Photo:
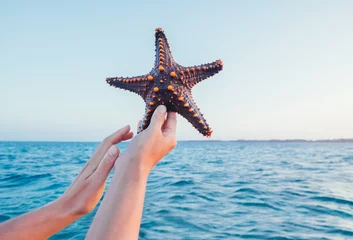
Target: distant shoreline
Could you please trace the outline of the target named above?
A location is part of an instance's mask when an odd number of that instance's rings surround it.
[[[353,138],[351,139],[321,139],[317,140],[295,139],[286,139],[282,140],[280,139],[258,140],[248,140],[244,139],[232,140],[178,140],[178,142],[229,142],[250,143],[254,142],[265,143],[353,143]],[[0,140],[0,142],[26,142],[51,143],[49,142],[56,143],[61,143],[59,142],[68,143],[98,143],[101,141],[64,141],[66,140],[58,141],[52,141],[38,140],[40,141],[32,140],[27,141],[19,140]]]

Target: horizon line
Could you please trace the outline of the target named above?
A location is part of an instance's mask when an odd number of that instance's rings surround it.
[[[310,142],[353,142],[353,138],[348,138],[326,139],[297,139],[293,138],[295,139],[243,139],[225,140],[221,140],[217,139],[213,140],[209,139],[191,140],[177,140],[177,142]],[[103,141],[93,141],[67,140],[0,140],[0,142],[44,142],[61,143],[59,142],[68,143],[98,143]],[[126,142],[131,142],[129,141],[123,141]]]

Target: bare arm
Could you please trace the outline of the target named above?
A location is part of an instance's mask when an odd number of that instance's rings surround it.
[[[129,158],[122,156],[119,160],[119,164],[116,165],[117,169],[114,174],[112,181],[91,226],[87,235],[87,239],[138,239],[139,228],[141,219],[146,186],[147,178],[146,173],[140,173],[133,165],[129,163]]]
[[[175,132],[176,128],[176,113],[168,113],[167,121],[165,120],[166,108],[163,106],[159,106],[153,115],[150,126],[143,132],[134,138],[130,143],[127,150],[118,158],[115,164],[115,171],[114,176],[100,207],[87,234],[86,239],[104,239],[106,240],[119,239],[129,240],[138,238],[148,175],[157,162],[171,150],[176,144]]]
[[[71,214],[65,207],[62,201],[57,200],[29,213],[20,216],[6,222],[0,225],[0,239],[46,239],[50,236],[62,229],[69,224],[79,218],[79,216]]]
[[[105,139],[96,150],[92,157],[83,168],[74,181],[62,196],[56,200],[38,209],[0,224],[0,239],[4,240],[9,239],[14,239],[18,240],[27,239],[46,239],[79,218],[92,210],[96,205],[100,199],[103,193],[106,179],[116,160],[119,154],[119,149],[114,144],[123,140],[129,139],[133,136],[128,125]]]

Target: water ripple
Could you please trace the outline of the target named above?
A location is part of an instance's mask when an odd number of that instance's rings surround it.
[[[155,167],[149,178],[139,239],[314,239],[353,239],[353,192],[351,185],[353,181],[353,146],[348,143],[279,143],[251,142],[247,143],[227,142],[179,142],[177,147]],[[46,204],[61,195],[70,184],[94,151],[98,143],[23,143],[0,142],[0,222],[4,221]],[[94,216],[95,210],[49,239],[83,239]],[[123,143],[118,146],[125,150],[127,143]]]
[[[309,199],[316,200],[324,202],[331,202],[337,204],[342,204],[347,205],[351,207],[353,207],[353,201],[351,201],[336,197],[317,196],[313,197],[312,197]]]
[[[47,173],[45,174],[13,174],[10,176],[4,176],[0,177],[0,188],[9,187],[13,187],[27,185],[32,183],[36,181],[40,181],[43,178],[47,178],[53,175],[49,174],[51,173]]]
[[[330,208],[318,205],[304,205],[296,207],[300,210],[303,209],[303,210],[307,210],[308,213],[315,214],[323,214],[327,215],[336,216],[343,218],[347,218],[351,219],[353,216],[353,215],[347,212],[339,210],[330,209]]]

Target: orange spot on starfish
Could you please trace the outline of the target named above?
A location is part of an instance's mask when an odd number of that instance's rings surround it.
[[[170,74],[171,77],[176,77],[176,74],[173,70]]]
[[[173,86],[172,85],[168,85],[167,89],[171,91],[173,90]]]
[[[151,75],[149,75],[147,79],[150,81],[152,81],[153,80],[153,76]]]
[[[159,90],[158,86],[157,88],[156,86],[154,89],[154,92],[158,92]]]

